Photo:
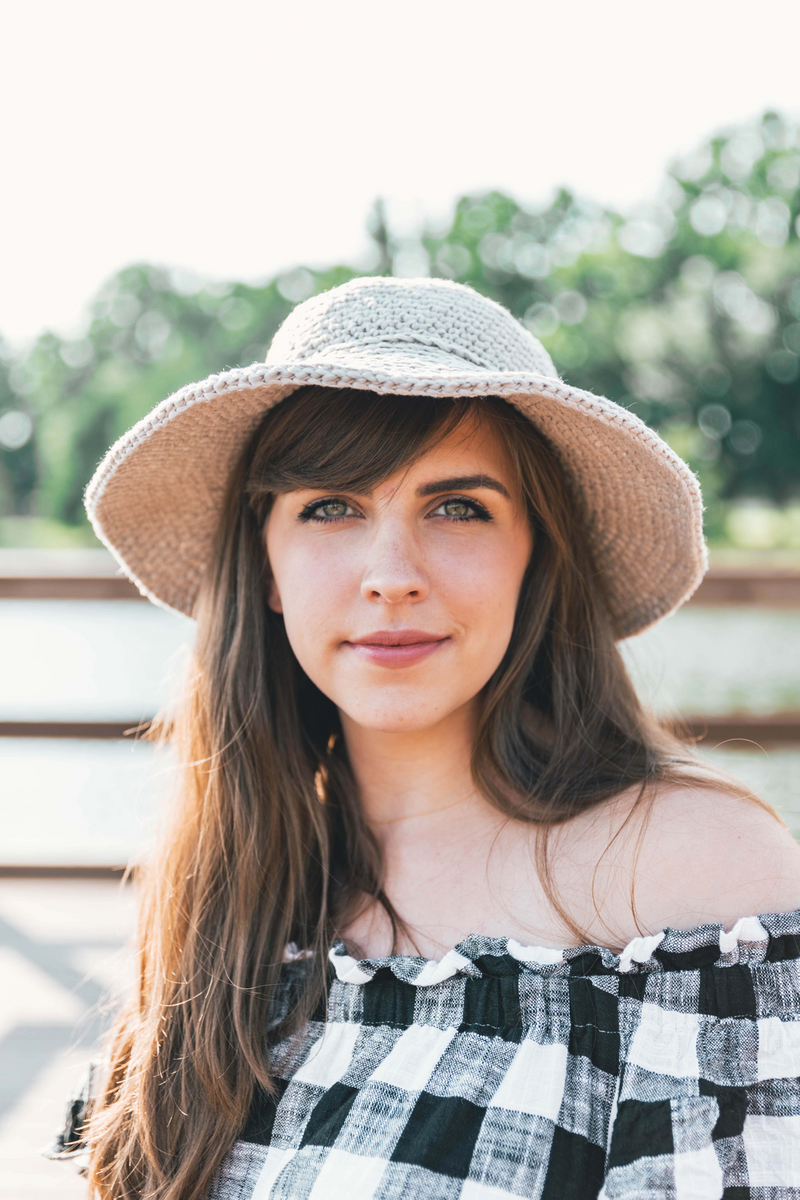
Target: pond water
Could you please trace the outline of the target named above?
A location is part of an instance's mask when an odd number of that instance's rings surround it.
[[[708,608],[689,605],[637,637],[622,643],[622,650],[640,695],[659,712],[703,715],[737,713],[761,714],[800,709],[800,612],[758,608]]]
[[[136,722],[153,714],[173,686],[192,640],[194,624],[188,619],[146,603],[126,601],[1,600],[0,605],[0,720],[119,720]]]
[[[38,864],[123,865],[146,851],[169,793],[171,763],[168,754],[144,743],[55,739],[0,738],[0,772],[3,818],[0,836],[0,862]]]

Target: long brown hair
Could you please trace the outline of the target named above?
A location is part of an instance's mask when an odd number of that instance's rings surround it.
[[[301,1027],[324,993],[327,948],[366,897],[384,904],[397,932],[399,920],[383,893],[380,851],[361,813],[335,706],[306,677],[290,648],[281,617],[268,609],[264,526],[274,494],[308,486],[366,492],[469,418],[497,429],[513,464],[533,529],[534,550],[521,590],[513,633],[505,656],[484,690],[471,770],[480,789],[502,812],[548,829],[637,784],[641,801],[654,782],[696,780],[733,790],[643,710],[625,669],[577,500],[554,450],[531,423],[502,400],[418,399],[312,387],[301,389],[268,413],[251,439],[231,478],[213,557],[196,606],[197,640],[183,702],[175,717],[161,723],[181,758],[181,784],[169,831],[142,878],[138,988],[113,1037],[106,1094],[91,1123],[91,1183],[103,1200],[199,1200],[243,1126],[256,1089],[272,1090],[270,1039]],[[306,986],[281,1007],[284,950],[289,942],[311,951]],[[540,840],[539,867],[555,907],[577,938],[583,936],[553,892],[545,838]]]

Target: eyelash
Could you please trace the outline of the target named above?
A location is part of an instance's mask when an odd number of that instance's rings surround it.
[[[458,517],[445,517],[446,520],[454,522],[469,522],[477,520],[484,523],[494,519],[485,507],[473,498],[454,495],[441,500],[434,511],[428,515],[433,516],[436,511],[445,505],[454,503],[463,504],[473,510],[473,515]],[[328,496],[311,502],[303,508],[299,515],[298,519],[304,522],[314,521],[324,524],[332,524],[348,518],[346,516],[328,517],[316,515],[320,509],[330,504],[347,502],[336,497]]]

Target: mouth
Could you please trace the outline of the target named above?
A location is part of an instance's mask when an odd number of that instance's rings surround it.
[[[450,641],[449,636],[443,636],[420,630],[406,629],[390,631],[379,631],[344,642],[344,646],[372,664],[388,667],[410,666],[429,657]]]

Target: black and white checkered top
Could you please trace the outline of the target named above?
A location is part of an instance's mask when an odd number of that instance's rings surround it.
[[[331,950],[332,978],[327,1005],[294,1041],[276,1046],[277,1097],[258,1096],[245,1127],[222,1167],[208,1200],[510,1200],[524,1196],[545,1200],[800,1200],[800,911],[740,920],[730,933],[711,925],[636,939],[619,956],[597,946],[554,951],[483,936],[469,937],[437,963],[405,955],[357,962],[338,944]],[[54,1150],[60,1158],[79,1150],[81,1103],[73,1097],[70,1122]],[[295,987],[303,958],[285,967]]]

